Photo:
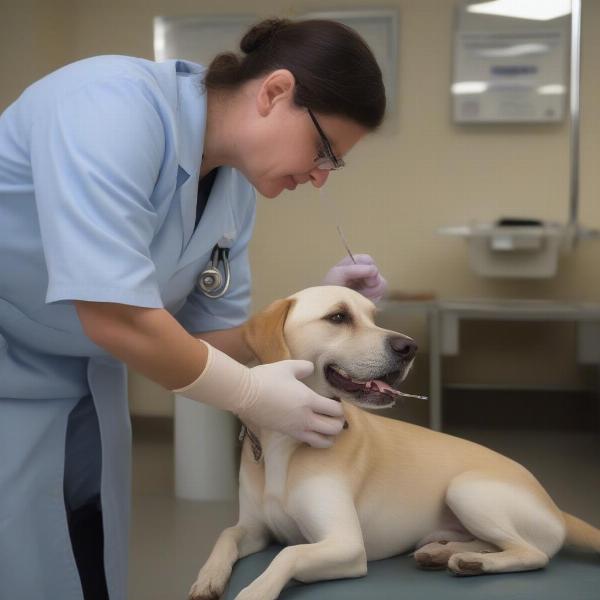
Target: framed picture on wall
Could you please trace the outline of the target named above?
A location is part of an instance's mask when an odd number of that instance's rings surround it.
[[[463,0],[456,10],[453,59],[453,73],[451,91],[454,121],[459,124],[496,123],[557,123],[564,119],[568,95],[570,19],[568,3],[553,15],[549,11],[551,3],[523,3],[477,2]]]

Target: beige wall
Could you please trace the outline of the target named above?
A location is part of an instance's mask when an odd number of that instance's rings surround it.
[[[15,99],[23,88],[40,77],[71,60],[71,37],[74,25],[70,8],[72,0],[53,0],[45,2],[41,0],[1,0],[0,5],[1,12],[0,25],[0,111]]]
[[[586,242],[562,262],[557,278],[535,282],[492,281],[479,278],[468,270],[463,243],[436,235],[436,228],[475,219],[494,219],[502,215],[531,216],[565,221],[568,211],[568,124],[458,127],[451,122],[449,92],[454,0],[400,0],[383,4],[400,8],[398,79],[399,94],[394,121],[357,147],[348,158],[348,168],[332,176],[327,188],[341,210],[342,223],[354,250],[373,254],[394,290],[432,290],[441,297],[513,297],[600,300],[600,283],[597,276],[600,242]],[[288,16],[319,9],[381,7],[379,2],[362,1],[298,2],[194,2],[186,0],[107,0],[100,2],[85,0],[20,0],[3,11],[3,27],[7,32],[0,37],[0,107],[9,103],[27,83],[63,63],[101,53],[124,53],[152,58],[152,17],[158,15],[249,13]],[[257,226],[251,249],[254,278],[254,307],[262,307],[275,298],[318,282],[327,267],[343,256],[343,249],[320,207],[317,193],[308,187],[273,200],[259,199]],[[570,326],[506,326],[480,325],[466,337],[465,355],[447,362],[446,376],[449,381],[539,383],[569,385],[581,383],[585,375],[573,363],[574,336]],[[585,225],[600,227],[600,172],[596,165],[600,151],[600,80],[594,76],[600,64],[600,2],[583,0],[581,164],[581,218]],[[133,376],[131,387],[135,410],[161,414],[171,411],[170,402],[160,390]],[[409,330],[426,347],[423,324],[417,320],[400,321],[388,310],[383,316],[386,325]],[[426,384],[426,368],[422,360],[410,384],[422,390]],[[407,407],[410,415],[423,418],[424,408]]]

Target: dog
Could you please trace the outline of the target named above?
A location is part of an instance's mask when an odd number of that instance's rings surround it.
[[[243,442],[239,482],[239,521],[222,532],[190,591],[191,600],[215,600],[222,595],[235,561],[265,548],[273,539],[286,546],[258,578],[240,592],[236,600],[275,600],[290,578],[304,582],[365,576],[368,560],[378,560],[413,551],[417,566],[426,569],[448,569],[453,575],[466,576],[543,568],[565,543],[600,554],[600,530],[560,510],[534,476],[525,467],[479,444],[362,410],[392,406],[398,393],[397,388],[411,368],[417,348],[412,338],[375,326],[375,305],[356,291],[338,286],[311,287],[275,303],[249,320],[244,329],[245,338],[261,364],[290,358],[312,360],[316,370],[304,383],[320,394],[341,401],[347,425],[330,449],[315,449],[274,431],[249,431]]]

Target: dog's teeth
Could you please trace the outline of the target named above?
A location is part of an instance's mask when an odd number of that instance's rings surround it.
[[[331,369],[343,376],[351,379],[346,371],[341,368],[337,366],[332,366]]]

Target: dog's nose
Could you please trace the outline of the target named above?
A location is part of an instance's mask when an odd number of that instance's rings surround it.
[[[407,337],[403,336],[390,337],[390,344],[393,351],[400,356],[403,360],[412,360],[416,354],[418,347],[416,343],[411,339]]]

